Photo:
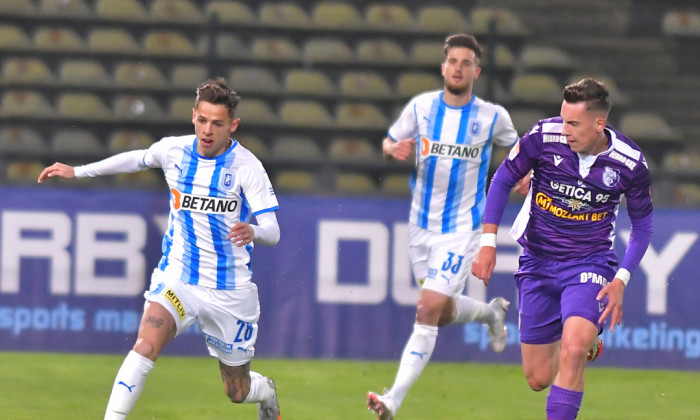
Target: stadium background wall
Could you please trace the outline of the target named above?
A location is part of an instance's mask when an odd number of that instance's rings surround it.
[[[123,353],[132,345],[151,271],[160,257],[160,241],[167,218],[167,202],[162,193],[145,192],[20,188],[0,188],[0,350],[101,353]],[[283,238],[275,248],[256,247],[253,253],[254,280],[260,289],[262,316],[256,352],[257,357],[373,359],[397,359],[411,327],[417,290],[411,277],[406,245],[407,199],[325,197],[281,195],[278,215]],[[700,286],[697,267],[700,260],[700,212],[687,210],[660,209],[656,213],[654,238],[625,295],[624,324],[612,334],[604,332],[606,354],[599,364],[609,366],[691,370],[700,370]],[[438,360],[502,363],[519,363],[520,356],[517,333],[517,310],[510,310],[506,320],[512,333],[504,354],[490,352],[484,327],[475,324],[442,329],[434,358]],[[497,273],[488,290],[475,283],[468,286],[468,294],[483,300],[500,294],[518,304],[512,274],[517,265],[518,245],[507,236],[507,226],[519,210],[513,205],[507,211],[499,237]],[[196,328],[190,329],[166,348],[166,354],[206,355],[204,343]],[[630,230],[625,208],[621,209],[615,248],[624,249]]]

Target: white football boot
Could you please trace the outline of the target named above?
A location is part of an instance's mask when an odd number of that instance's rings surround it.
[[[281,418],[279,406],[277,397],[276,388],[274,381],[270,378],[266,378],[269,385],[274,391],[274,395],[266,402],[260,402],[257,404],[258,410],[258,420],[280,420]]]
[[[504,323],[506,313],[510,304],[511,303],[502,297],[496,297],[489,302],[489,305],[496,311],[496,319],[492,324],[488,325],[488,334],[491,346],[494,351],[498,353],[502,352],[506,347],[508,335],[508,330]]]

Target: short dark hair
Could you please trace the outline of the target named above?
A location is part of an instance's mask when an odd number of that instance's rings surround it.
[[[563,95],[565,101],[569,103],[576,103],[585,102],[587,110],[603,111],[606,115],[609,113],[611,106],[609,91],[607,87],[603,82],[590,78],[584,78],[578,82],[570,84],[564,88]]]
[[[216,105],[225,105],[228,109],[229,118],[233,119],[239,103],[240,99],[239,95],[227,85],[224,78],[217,78],[216,80],[210,79],[202,83],[198,86],[196,91],[195,108],[197,108],[200,102],[207,102]]]
[[[471,49],[475,54],[478,60],[480,59],[483,52],[481,47],[475,37],[471,35],[467,34],[454,34],[447,37],[445,41],[444,50],[445,57],[452,48],[457,47],[462,47]]]

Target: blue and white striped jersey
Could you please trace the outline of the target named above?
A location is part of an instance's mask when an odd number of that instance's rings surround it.
[[[163,169],[170,191],[170,208],[169,223],[162,242],[163,255],[156,269],[167,275],[185,282],[211,288],[231,290],[244,286],[251,282],[250,253],[253,247],[252,243],[244,247],[237,247],[226,238],[230,228],[239,221],[248,222],[251,216],[278,209],[278,203],[269,179],[260,161],[234,139],[232,146],[222,155],[212,158],[201,157],[196,150],[196,139],[194,135],[177,137],[167,137],[152,145],[144,155],[143,162],[150,167],[159,167]]]
[[[411,99],[397,120],[390,128],[388,134],[391,139],[398,141],[412,138],[416,139],[416,167],[411,178],[411,188],[413,193],[410,222],[430,231],[443,233],[472,231],[481,227],[485,198],[486,183],[493,144],[501,146],[512,146],[519,138],[508,113],[503,107],[474,96],[468,104],[459,108],[448,106],[443,100],[443,90],[424,92]]]

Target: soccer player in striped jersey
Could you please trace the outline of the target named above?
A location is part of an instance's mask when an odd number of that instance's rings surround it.
[[[611,332],[621,322],[623,296],[632,272],[637,267],[649,244],[653,229],[649,171],[641,149],[620,132],[606,125],[610,107],[609,92],[603,84],[593,79],[585,79],[564,88],[560,116],[539,121],[516,145],[494,175],[485,208],[482,245],[472,267],[473,274],[488,284],[496,260],[495,237],[511,186],[521,177],[533,169],[529,196],[510,231],[523,248],[515,278],[519,293],[520,336],[523,370],[529,385],[536,392],[551,386],[546,403],[546,419],[571,420],[576,418],[583,398],[586,361],[599,355],[602,343],[598,338],[609,316]],[[613,249],[617,213],[624,194],[632,227],[628,245],[618,270],[618,259]]]
[[[488,325],[492,348],[499,353],[505,348],[507,337],[504,319],[509,302],[499,296],[487,304],[462,294],[470,272],[470,262],[478,249],[485,198],[486,181],[493,145],[512,146],[518,139],[508,112],[501,106],[486,101],[472,94],[473,84],[480,74],[479,60],[483,51],[472,35],[456,34],[447,38],[444,47],[445,59],[441,66],[444,83],[443,89],[422,93],[411,99],[389,131],[383,142],[383,153],[386,158],[403,161],[415,155],[416,166],[411,179],[412,200],[409,224],[409,246],[414,277],[422,284],[413,331],[406,344],[394,384],[383,396],[370,391],[367,397],[368,408],[377,413],[379,419],[392,419],[406,395],[428,362],[434,349],[439,327],[453,323],[483,322]]]
[[[209,353],[218,360],[226,394],[233,403],[258,403],[259,419],[278,420],[280,416],[275,386],[272,380],[250,370],[258,329],[260,311],[257,287],[252,281],[249,265],[253,242],[271,246],[279,242],[280,232],[276,217],[277,199],[268,177],[260,161],[231,136],[241,120],[235,116],[240,97],[222,79],[206,81],[198,87],[192,115],[195,134],[161,139],[146,150],[135,150],[119,154],[98,162],[76,167],[56,163],[43,170],[37,181],[42,182],[48,177],[77,178],[141,171],[151,168],[162,168],[170,190],[170,207],[169,224],[162,243],[163,255],[152,275],[150,290],[145,293],[146,302],[136,341],[116,376],[104,420],[126,419],[139,397],[155,361],[166,344],[196,322],[203,333]],[[248,222],[255,215],[257,225]]]

